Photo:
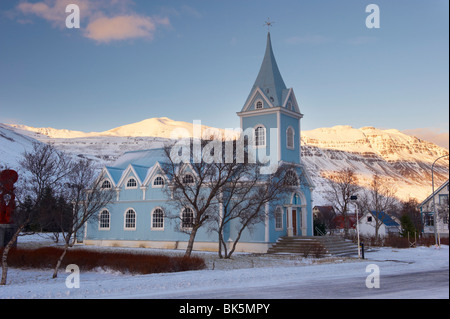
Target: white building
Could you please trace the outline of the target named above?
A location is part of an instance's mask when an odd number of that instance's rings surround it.
[[[449,180],[448,180],[436,189],[434,193],[427,197],[418,207],[421,213],[422,219],[424,224],[424,228],[423,233],[426,235],[434,235],[435,231],[434,224],[436,219],[436,232],[442,237],[448,237],[449,235],[448,221],[449,217],[449,206],[448,202],[449,192]],[[437,216],[434,215],[435,209],[438,213]],[[436,207],[434,210],[434,203]]]
[[[400,226],[398,222],[394,218],[387,214],[383,212],[377,212],[374,211],[365,213],[358,221],[359,230],[360,234],[366,236],[375,236],[377,223],[380,225],[378,231],[378,236],[383,237],[387,236],[389,234],[398,234],[400,230]]]

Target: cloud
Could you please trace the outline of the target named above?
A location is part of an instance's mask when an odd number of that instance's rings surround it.
[[[412,129],[404,130],[403,133],[409,135],[431,142],[439,146],[449,149],[449,134],[450,133],[446,132],[443,133],[436,129],[428,128],[418,128],[416,129]]]
[[[118,16],[110,18],[104,17],[96,19],[87,25],[85,36],[98,42],[102,42],[106,43],[111,41],[115,41],[136,38],[146,38],[153,39],[154,33],[159,25],[170,25],[168,18],[154,18],[136,15],[126,15],[124,16]]]
[[[34,3],[22,2],[17,6],[17,10],[24,15],[28,16],[33,15],[41,18],[51,23],[52,27],[65,28],[65,21],[67,17],[65,9],[68,4],[77,4],[80,9],[82,35],[99,43],[108,43],[114,41],[121,41],[129,39],[142,38],[153,39],[155,33],[160,26],[170,26],[170,20],[166,17],[152,17],[139,14],[133,11],[134,2],[131,0],[116,0],[104,1],[82,0],[44,0]]]

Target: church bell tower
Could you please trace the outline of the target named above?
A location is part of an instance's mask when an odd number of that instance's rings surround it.
[[[297,164],[301,164],[301,140],[300,138],[301,126],[300,122],[303,116],[300,111],[299,106],[292,88],[287,88],[281,75],[273,52],[270,32],[268,32],[266,48],[264,58],[257,77],[246,101],[241,111],[237,113],[241,121],[241,129],[244,131],[250,128],[254,129],[253,147],[260,152],[262,152],[279,162],[285,162]]]

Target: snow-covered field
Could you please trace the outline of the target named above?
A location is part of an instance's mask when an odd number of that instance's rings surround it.
[[[382,286],[384,276],[446,269],[448,275],[449,261],[449,246],[442,246],[441,248],[429,247],[422,247],[407,249],[382,248],[376,251],[366,253],[366,260],[350,258],[331,258],[319,260],[290,255],[264,255],[236,254],[233,260],[219,261],[215,253],[197,252],[196,254],[205,258],[208,269],[188,272],[144,275],[124,274],[103,269],[80,273],[80,288],[67,288],[65,279],[70,279],[69,273],[62,269],[57,279],[51,279],[52,270],[10,269],[8,273],[8,284],[0,287],[0,298],[41,298],[65,298],[154,298],[159,299],[193,295],[198,293],[202,296],[215,293],[221,290],[242,291],[245,298],[252,298],[251,289],[265,289],[305,282],[313,280],[317,282],[348,281],[360,280],[363,287],[370,272],[366,272],[366,267],[372,263],[379,267]],[[408,291],[394,295],[377,295],[382,298],[449,298],[449,287],[448,286],[424,291]],[[52,244],[52,241],[35,236],[19,237],[21,247]],[[80,247],[76,249],[125,249],[117,248]],[[154,250],[138,248],[134,250],[154,252]],[[180,254],[180,251],[169,251],[170,254]],[[276,293],[272,299],[278,299]]]

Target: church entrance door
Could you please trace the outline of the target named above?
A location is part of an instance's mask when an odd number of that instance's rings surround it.
[[[298,235],[297,230],[297,211],[296,209],[292,209],[292,224],[293,232],[293,236],[297,236]]]

